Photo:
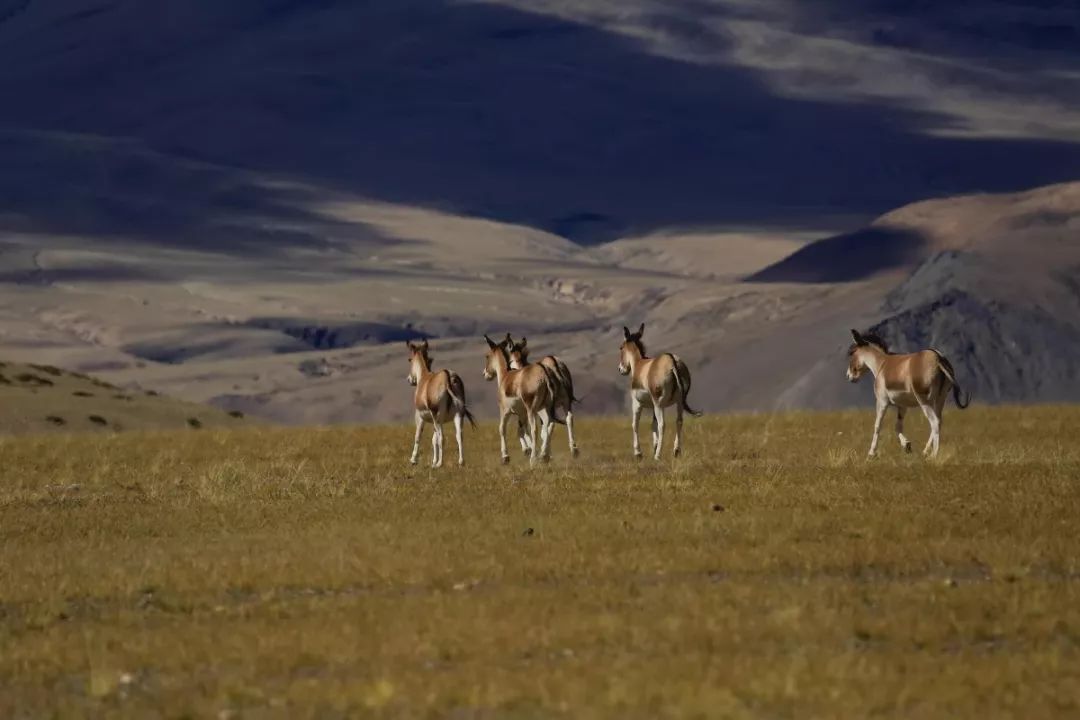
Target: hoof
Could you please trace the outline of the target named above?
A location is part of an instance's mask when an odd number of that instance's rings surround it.
[[[463,460],[459,460],[457,464],[460,467],[464,467],[465,465],[465,461]]]
[[[680,457],[682,453],[681,448],[675,448],[673,452],[673,456],[676,457]]]
[[[409,461],[410,464],[415,466],[416,465],[418,464],[418,460],[414,458],[411,458]]]
[[[532,453],[531,448],[523,448],[523,455],[530,458]]]
[[[639,461],[643,459],[643,454],[640,452],[635,452],[634,454],[634,458]]]
[[[580,452],[579,448],[575,447],[574,446],[571,450],[571,456],[575,458],[579,456]]]
[[[508,456],[502,456],[501,461],[502,465],[508,465],[510,462],[510,457]]]
[[[904,451],[909,454],[912,453],[912,444],[909,440],[903,447]]]

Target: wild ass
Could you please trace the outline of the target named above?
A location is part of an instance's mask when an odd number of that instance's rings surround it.
[[[643,407],[648,406],[653,410],[652,434],[654,459],[659,461],[665,428],[664,409],[671,405],[676,405],[676,432],[673,451],[676,457],[681,454],[684,411],[698,417],[701,413],[690,408],[686,400],[691,386],[691,376],[686,364],[673,353],[664,353],[655,358],[648,358],[642,339],[644,328],[643,322],[637,332],[632,334],[624,325],[624,340],[620,348],[619,373],[631,377],[630,392],[632,408],[633,451],[635,458],[642,458],[638,434],[638,426]]]
[[[869,456],[875,456],[882,422],[890,405],[897,408],[896,429],[901,447],[907,452],[911,452],[911,442],[904,436],[903,423],[906,409],[919,406],[929,421],[931,433],[923,452],[935,456],[939,449],[943,410],[951,388],[957,408],[964,409],[970,402],[970,393],[962,402],[961,393],[952,365],[942,353],[932,348],[909,354],[890,354],[884,340],[871,333],[861,334],[852,328],[851,333],[854,343],[849,347],[847,377],[853,383],[858,381],[867,368],[874,376],[874,389],[876,401],[876,415]]]
[[[488,346],[483,373],[485,380],[496,380],[498,385],[499,429],[501,457],[504,464],[509,462],[506,438],[506,427],[511,415],[516,415],[520,424],[524,418],[528,431],[530,448],[537,448],[537,417],[541,424],[539,429],[540,437],[539,453],[530,452],[530,464],[535,464],[538,457],[546,462],[550,457],[550,436],[553,422],[555,422],[554,403],[556,392],[555,382],[547,369],[539,365],[531,365],[518,369],[510,369],[508,354],[504,344],[495,342],[485,335]]]
[[[554,408],[564,410],[564,421],[567,428],[569,447],[572,457],[577,457],[580,452],[575,440],[573,421],[573,404],[580,401],[574,394],[573,379],[570,371],[566,364],[555,355],[547,355],[537,363],[549,371],[555,385],[555,395]],[[510,369],[520,369],[529,365],[527,339],[524,335],[519,342],[514,342],[508,332],[503,344],[507,349]],[[522,428],[518,429],[524,452],[529,453],[531,448],[526,447],[525,435]]]
[[[443,423],[453,420],[458,451],[458,465],[464,465],[462,434],[463,418],[468,419],[471,425],[475,427],[474,419],[466,404],[464,384],[459,375],[447,369],[432,373],[431,364],[432,360],[428,353],[429,346],[426,339],[417,345],[407,341],[410,368],[407,381],[416,388],[414,396],[415,422],[416,426],[414,441],[410,462],[415,465],[418,461],[421,440],[425,423],[429,422],[433,425],[432,448],[432,467],[441,467],[443,460]]]

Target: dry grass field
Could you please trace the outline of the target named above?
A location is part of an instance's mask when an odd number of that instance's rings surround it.
[[[165,717],[822,717],[1077,717],[1080,706],[1080,407],[1001,407],[946,412],[942,456],[934,461],[901,454],[891,434],[878,460],[865,461],[872,412],[729,416],[687,421],[687,457],[633,463],[624,419],[581,421],[582,458],[571,463],[558,429],[551,465],[532,471],[517,456],[509,468],[496,465],[497,439],[490,423],[467,433],[467,469],[408,467],[411,431],[404,427],[202,430],[194,432],[27,436],[0,440],[0,717],[156,716]],[[927,432],[922,421],[910,423],[915,442]]]

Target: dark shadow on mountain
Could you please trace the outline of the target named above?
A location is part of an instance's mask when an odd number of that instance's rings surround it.
[[[881,272],[917,263],[922,257],[926,243],[922,236],[912,231],[881,227],[871,227],[856,232],[832,237],[810,243],[786,258],[746,278],[746,282],[775,283],[810,283],[847,282],[865,279]]]
[[[219,166],[191,162],[149,151],[142,142],[43,132],[24,132],[0,128],[0,217],[4,217],[4,230],[25,233],[137,238],[165,246],[233,255],[270,255],[291,249],[329,250],[346,240],[353,246],[366,244],[374,247],[406,241],[388,239],[363,223],[339,221],[310,209],[323,199],[318,193],[298,185],[284,186],[261,182],[250,173]],[[110,276],[110,272],[88,268],[80,280],[137,279]]]
[[[650,55],[634,41],[579,24],[489,4],[425,0],[359,3],[347,2],[199,3],[179,14],[163,13],[152,3],[111,6],[80,17],[90,0],[32,4],[0,26],[0,97],[16,99],[0,107],[0,122],[7,126],[132,139],[164,155],[262,171],[385,201],[440,208],[553,230],[589,244],[632,232],[679,225],[804,228],[836,215],[871,216],[914,200],[960,192],[1015,190],[1077,177],[1080,146],[1065,142],[931,137],[951,120],[875,102],[829,102],[778,97],[754,71],[731,65],[696,64]],[[26,193],[10,168],[1,169],[3,210],[66,231],[179,238],[211,245],[229,241],[233,220],[257,214],[315,228],[308,234],[243,239],[244,252],[310,242],[345,231],[302,209],[313,199],[299,191],[248,187],[172,209],[165,185],[147,190],[148,204],[98,185],[83,200],[100,215],[54,212],[46,200],[79,191],[71,185],[52,188],[62,171],[46,162]],[[136,166],[117,180],[121,187],[139,187],[142,175]],[[725,39],[706,37],[721,52]]]

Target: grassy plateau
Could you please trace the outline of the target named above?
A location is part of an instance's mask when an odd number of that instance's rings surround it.
[[[579,420],[580,459],[569,459],[563,429],[556,429],[552,463],[531,471],[518,452],[510,466],[500,466],[493,424],[466,431],[467,468],[410,467],[411,427],[189,429],[166,432],[31,435],[0,440],[0,717],[450,717],[454,718],[731,717],[1078,717],[1080,707],[1080,407],[1001,407],[946,411],[941,456],[903,455],[887,422],[878,459],[866,461],[873,411],[688,418],[684,458],[633,461],[627,418]],[[927,431],[921,417],[906,428],[919,449]],[[445,458],[457,458],[449,435]]]

